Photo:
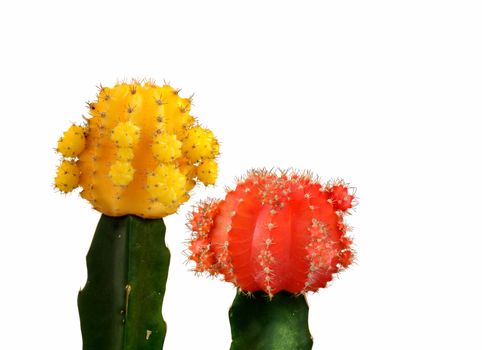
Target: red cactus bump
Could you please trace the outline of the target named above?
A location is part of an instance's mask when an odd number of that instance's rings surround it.
[[[190,255],[189,259],[196,263],[195,272],[207,272],[213,275],[222,275],[226,281],[232,282],[242,290],[250,292],[262,290],[272,296],[283,289],[293,293],[303,293],[325,287],[334,274],[351,264],[353,257],[351,246],[352,240],[346,235],[347,227],[343,220],[344,214],[351,208],[354,198],[345,184],[340,181],[332,184],[323,185],[307,174],[254,170],[238,183],[235,190],[228,190],[225,200],[211,200],[200,204],[192,213],[189,221],[192,232],[192,239],[189,247]]]

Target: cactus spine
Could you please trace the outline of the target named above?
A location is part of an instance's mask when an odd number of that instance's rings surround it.
[[[169,252],[164,243],[165,226],[162,218],[177,211],[178,207],[189,199],[189,192],[198,180],[207,185],[214,184],[217,174],[218,142],[211,131],[200,126],[190,113],[191,99],[179,97],[179,91],[168,85],[158,86],[149,81],[143,82],[120,83],[111,88],[101,87],[96,101],[88,103],[91,116],[83,126],[73,125],[59,138],[57,149],[62,157],[55,179],[55,186],[62,192],[67,193],[79,186],[83,189],[80,194],[102,215],[87,257],[88,277],[86,285],[79,293],[78,302],[84,346],[84,350],[125,350],[162,349],[166,328],[162,315],[162,305],[169,264]]]
[[[289,318],[278,319],[278,304],[288,309],[301,302],[293,296],[323,289],[334,275],[352,264],[353,253],[344,218],[351,207],[354,197],[342,181],[324,184],[306,174],[254,170],[238,183],[234,190],[229,190],[224,200],[212,200],[202,203],[193,211],[190,223],[193,233],[189,248],[191,260],[196,263],[195,271],[221,276],[224,280],[232,283],[245,293],[255,293],[255,300],[251,301],[240,294],[236,297],[230,316],[233,336],[233,349],[248,348],[257,348],[260,338],[251,334],[257,328],[247,326],[248,321],[240,318],[263,318],[263,330],[274,337],[274,329],[286,328],[286,337],[299,337],[290,340],[290,344],[310,344],[309,331],[304,329],[304,323],[298,323],[300,328],[295,332],[288,331],[293,325]],[[253,314],[244,313],[238,304],[252,310]],[[274,310],[269,321],[265,312],[256,310]],[[263,349],[286,349],[275,345],[263,347]],[[265,302],[261,295],[265,295],[267,299],[278,300],[271,304]],[[253,344],[247,344],[245,339],[253,339]],[[304,345],[299,349],[312,348]],[[246,344],[239,348],[239,342]],[[285,296],[291,294],[291,299]]]

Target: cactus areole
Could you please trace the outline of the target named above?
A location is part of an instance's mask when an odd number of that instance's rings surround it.
[[[81,196],[102,214],[87,257],[88,278],[84,288],[79,293],[78,302],[84,350],[125,350],[162,349],[166,330],[166,326],[162,316],[162,306],[170,256],[164,242],[165,230],[163,217],[176,212],[179,206],[189,199],[189,192],[199,180],[206,185],[214,184],[217,174],[218,142],[210,130],[199,126],[190,112],[191,99],[179,97],[179,91],[168,85],[158,86],[151,81],[120,83],[111,88],[101,87],[96,101],[88,103],[91,116],[84,125],[72,125],[58,141],[57,151],[63,156],[55,178],[55,186],[62,192],[67,193],[81,186]]]
[[[255,315],[257,310],[277,309],[274,305],[267,307],[263,304],[271,298],[273,302],[280,300],[284,307],[294,307],[290,301],[302,308],[299,298],[286,298],[286,292],[293,296],[315,291],[326,286],[333,276],[350,265],[353,259],[352,242],[347,235],[348,229],[343,217],[352,209],[354,195],[341,180],[323,184],[308,174],[284,171],[253,170],[238,183],[234,190],[228,190],[225,199],[207,201],[199,204],[190,217],[190,226],[193,233],[189,248],[191,260],[195,262],[195,271],[221,276],[225,281],[233,283],[242,293],[238,293],[230,313],[233,338],[232,349],[244,348],[237,345],[240,339],[254,339],[251,344],[244,343],[243,347],[257,349],[256,345],[263,340],[250,333],[262,326],[264,337],[276,337],[273,329],[280,329],[279,319],[272,320],[278,327],[272,327],[269,322],[255,321],[268,316]],[[247,327],[246,313],[237,304],[253,310],[250,318],[254,323]],[[297,339],[290,339],[290,344],[312,344],[302,336]],[[299,337],[307,333],[303,331],[287,333],[287,337]],[[261,349],[286,349],[272,345]],[[294,325],[286,323],[285,330]],[[256,292],[254,300],[248,298]],[[304,315],[308,315],[307,303]],[[285,296],[276,298],[280,292]],[[267,297],[261,298],[260,293]]]

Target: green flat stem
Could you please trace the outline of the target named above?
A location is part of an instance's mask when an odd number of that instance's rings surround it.
[[[308,305],[304,295],[295,295],[284,291],[276,294],[271,300],[265,292],[256,292],[249,296],[242,292],[238,291],[229,312],[232,338],[231,350],[312,350],[313,341],[308,326]]]
[[[111,217],[102,214],[87,256],[88,278],[85,287],[79,292],[78,303],[84,350],[159,350],[163,348],[166,326],[162,316],[162,305],[164,296],[170,258],[170,254],[165,244],[165,226],[162,219],[143,219],[135,216]]]

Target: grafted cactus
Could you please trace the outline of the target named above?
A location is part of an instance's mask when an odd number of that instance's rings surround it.
[[[224,200],[212,200],[202,203],[194,210],[190,219],[190,226],[193,232],[192,239],[189,247],[190,259],[196,263],[195,271],[219,276],[237,286],[239,290],[230,312],[233,340],[232,349],[310,349],[312,344],[307,325],[308,308],[303,294],[313,292],[326,286],[335,274],[349,266],[353,260],[352,241],[348,236],[344,216],[352,207],[354,196],[343,182],[339,181],[323,184],[306,174],[258,170],[250,172],[233,190],[229,190]]]
[[[189,198],[189,192],[198,180],[207,185],[214,184],[217,174],[216,157],[219,153],[219,145],[211,130],[199,126],[190,112],[192,99],[179,97],[179,92],[168,85],[157,86],[153,82],[120,83],[111,88],[101,87],[96,101],[88,104],[91,116],[83,126],[72,125],[58,141],[57,151],[63,156],[55,180],[55,186],[61,191],[67,193],[81,186],[81,196],[89,201],[94,208],[103,214],[100,220],[87,256],[88,276],[86,285],[79,293],[78,301],[84,350],[121,350],[162,349],[166,330],[166,326],[162,316],[162,306],[170,257],[164,242],[165,230],[163,217],[177,211],[178,207]]]

